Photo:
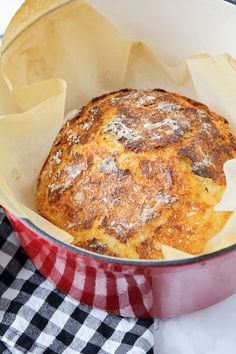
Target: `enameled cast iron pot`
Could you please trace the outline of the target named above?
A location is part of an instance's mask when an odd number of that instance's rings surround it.
[[[19,240],[25,251],[40,272],[57,286],[63,292],[88,305],[103,309],[116,315],[127,316],[134,316],[146,318],[153,317],[159,317],[164,318],[192,312],[214,304],[236,292],[236,245],[232,246],[211,254],[184,260],[170,261],[155,261],[122,259],[99,255],[64,243],[50,236],[32,224],[29,220],[17,217],[12,213],[5,210],[9,220],[19,236]],[[48,12],[58,4],[70,3],[71,0],[52,0],[43,2],[48,5]],[[26,28],[30,24],[26,15],[22,27]],[[35,21],[40,17],[38,12],[31,21]],[[11,32],[12,39],[18,35],[16,31]],[[216,1],[216,6],[221,6],[224,11],[222,2]],[[31,15],[35,6],[35,4],[32,8]]]
[[[166,318],[191,312],[210,306],[222,300],[236,292],[236,245],[211,254],[184,260],[168,261],[155,261],[118,259],[100,255],[68,245],[53,238],[36,227],[27,219],[19,218],[6,211],[8,217],[13,227],[17,231],[20,243],[39,271],[65,293],[88,305],[96,307],[117,315],[128,317],[136,316],[145,318],[154,317]]]

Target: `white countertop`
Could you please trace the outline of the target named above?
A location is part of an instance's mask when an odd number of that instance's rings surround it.
[[[155,333],[156,351],[157,354],[236,354],[236,294],[226,300],[216,305],[204,310],[188,315],[162,321],[156,320],[155,325],[156,329]]]
[[[15,12],[17,8],[19,8],[24,1],[25,0],[0,0],[0,35],[2,34],[7,26],[7,25]]]
[[[155,320],[155,353],[162,354],[236,354],[236,294],[220,304],[193,314],[163,321]],[[0,34],[2,34],[15,11],[23,2],[23,0],[0,0]]]

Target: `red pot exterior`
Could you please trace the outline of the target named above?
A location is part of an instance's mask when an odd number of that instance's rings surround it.
[[[113,314],[128,317],[137,317],[148,318],[153,317],[166,318],[188,313],[210,306],[228,297],[236,291],[236,249],[231,249],[214,256],[209,256],[199,260],[163,262],[127,261],[94,255],[84,250],[76,249],[52,238],[42,233],[25,219],[20,219],[7,212],[8,217],[19,238],[21,245],[38,270],[62,291],[85,304],[101,309]]]

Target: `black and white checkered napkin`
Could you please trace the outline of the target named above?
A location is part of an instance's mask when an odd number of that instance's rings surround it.
[[[1,208],[0,210],[0,353],[10,353],[17,354],[21,353],[46,354],[75,354],[82,353],[93,354],[97,353],[104,354],[110,353],[121,354],[134,354],[153,353],[153,320],[129,319],[110,315],[103,311],[86,306],[60,292],[47,280],[40,275],[19,245],[18,240]]]

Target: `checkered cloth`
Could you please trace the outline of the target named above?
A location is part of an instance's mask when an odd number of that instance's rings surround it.
[[[19,245],[18,240],[1,208],[0,210],[0,353],[7,354],[12,353],[17,354],[21,353],[46,354],[76,354],[81,353],[93,354],[97,353],[104,354],[112,353],[119,354],[131,353],[135,354],[153,353],[153,320],[129,319],[110,315],[103,311],[86,306],[60,292],[47,280],[40,275]]]

